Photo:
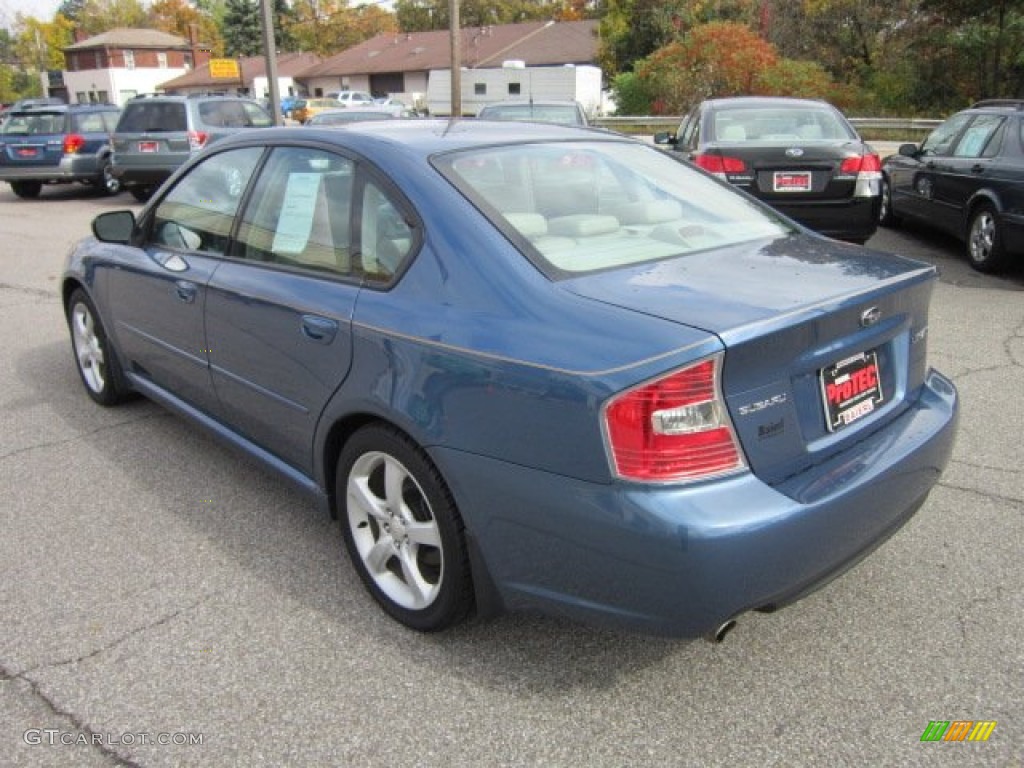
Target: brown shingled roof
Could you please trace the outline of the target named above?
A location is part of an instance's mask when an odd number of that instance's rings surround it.
[[[189,43],[184,38],[153,29],[125,28],[116,28],[68,46],[62,50],[67,51],[102,48],[119,48],[142,49],[148,48],[165,49],[189,49]]]
[[[163,83],[159,87],[165,90],[199,87],[208,87],[212,88],[237,85],[237,81],[227,81],[222,78],[213,78],[210,74],[210,65],[206,63],[185,74]],[[296,75],[321,61],[320,57],[312,53],[305,52],[301,53],[283,53],[278,55],[277,60],[278,75],[287,77]],[[238,58],[241,70],[241,82],[249,85],[256,77],[265,76],[266,72],[265,58],[260,56]]]
[[[532,22],[484,27],[468,27],[461,30],[461,45],[463,65],[467,67],[500,67],[505,60],[523,60],[529,66],[595,63],[597,52],[597,21],[588,20],[564,22]],[[298,74],[300,78],[445,69],[450,66],[450,38],[448,29],[425,32],[383,34],[352,47]]]

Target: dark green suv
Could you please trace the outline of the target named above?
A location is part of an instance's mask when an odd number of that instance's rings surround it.
[[[97,187],[108,195],[120,192],[120,184],[111,172],[110,136],[116,125],[121,110],[113,105],[86,104],[82,105],[43,104],[11,110],[0,128],[0,180],[8,182],[16,195],[23,198],[37,198],[44,184],[81,182]]]

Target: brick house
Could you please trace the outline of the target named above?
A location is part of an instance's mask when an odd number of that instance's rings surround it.
[[[155,92],[160,84],[207,63],[210,58],[209,48],[198,42],[195,30],[191,30],[189,39],[150,29],[119,28],[78,41],[64,49],[65,62],[64,83],[70,103],[107,102],[120,105],[137,94]]]

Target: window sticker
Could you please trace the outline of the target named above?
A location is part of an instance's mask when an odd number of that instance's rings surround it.
[[[276,228],[272,249],[275,253],[290,254],[298,254],[304,250],[311,234],[316,200],[321,177],[319,173],[299,173],[290,173]]]

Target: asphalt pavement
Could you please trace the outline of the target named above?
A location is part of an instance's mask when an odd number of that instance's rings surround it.
[[[612,633],[547,618],[512,615],[425,637],[386,619],[365,593],[343,552],[340,529],[293,490],[177,417],[146,401],[102,410],[85,397],[74,367],[57,292],[63,256],[99,211],[134,206],[128,195],[106,200],[74,188],[46,189],[40,201],[18,201],[4,184],[0,189],[0,483],[5,495],[0,510],[0,765],[7,766],[725,766],[1018,766],[1024,764],[1024,488],[1021,476],[1024,355],[1024,274],[986,277],[969,270],[954,241],[911,229],[879,232],[869,245],[930,260],[940,266],[928,336],[932,364],[954,378],[962,396],[962,419],[953,462],[925,505],[907,526],[857,568],[803,601],[774,614],[745,616],[722,644]],[[930,721],[995,721],[986,742],[921,742]]]

